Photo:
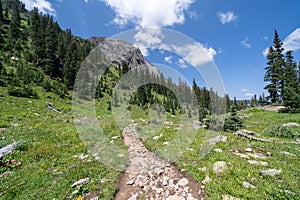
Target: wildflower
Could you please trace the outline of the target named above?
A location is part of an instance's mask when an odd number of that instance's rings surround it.
[[[78,200],[82,200],[83,199],[81,195],[79,195],[77,199]]]
[[[60,135],[57,133],[54,135],[57,137]]]
[[[83,146],[83,143],[81,142],[78,144],[81,146]]]

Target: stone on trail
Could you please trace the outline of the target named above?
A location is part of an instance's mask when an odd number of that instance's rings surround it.
[[[223,161],[218,161],[214,164],[213,169],[214,173],[219,174],[224,172],[227,168],[227,163]]]
[[[245,151],[248,152],[252,152],[254,150],[251,148],[246,148]]]
[[[177,184],[180,186],[186,186],[189,182],[186,178],[182,178],[182,180],[181,178]]]
[[[139,195],[139,193],[137,193],[133,195],[127,200],[137,200],[137,199]]]
[[[176,194],[171,196],[170,195],[167,199],[166,197],[166,200],[185,200],[185,198],[181,196],[179,196]]]

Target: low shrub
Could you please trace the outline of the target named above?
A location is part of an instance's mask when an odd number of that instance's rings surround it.
[[[282,126],[276,126],[272,127],[268,129],[267,128],[266,134],[272,136],[280,137],[291,138],[295,138],[299,136],[299,133],[298,133],[290,127]]]

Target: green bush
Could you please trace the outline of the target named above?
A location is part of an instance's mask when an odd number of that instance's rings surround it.
[[[232,106],[230,109],[230,116],[226,118],[225,119],[224,127],[224,131],[236,131],[243,127],[243,120],[238,116],[235,106]]]
[[[278,112],[281,113],[288,113],[293,114],[300,113],[300,108],[282,108],[281,110],[280,108]]]
[[[17,86],[10,86],[8,87],[8,91],[9,95],[19,97],[35,98],[39,98],[38,97],[37,93],[32,87],[25,85],[23,87]]]
[[[298,133],[290,127],[280,126],[275,126],[273,127],[272,127],[268,129],[267,128],[266,134],[272,136],[280,137],[291,138],[295,138],[300,135],[298,134],[300,133]]]

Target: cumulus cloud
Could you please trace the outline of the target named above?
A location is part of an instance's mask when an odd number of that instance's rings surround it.
[[[245,88],[241,89],[242,92],[248,92],[249,90]]]
[[[241,44],[246,48],[251,48],[251,44],[248,43],[248,39],[250,38],[246,37],[245,39],[241,41]]]
[[[224,24],[232,22],[236,20],[237,20],[237,16],[231,11],[226,11],[228,12],[217,12],[218,18],[219,16],[219,20],[224,26]]]
[[[115,11],[116,15],[113,21],[115,23],[122,26],[127,24],[132,23],[141,28],[150,27],[160,27],[171,26],[175,24],[180,24],[184,23],[185,19],[185,13],[194,0],[167,0],[162,2],[161,0],[142,0],[144,1],[136,0],[101,0],[104,2]]]
[[[285,51],[298,51],[300,48],[300,28],[297,28],[283,40],[283,47]],[[266,56],[267,56],[269,49],[270,48],[267,48],[263,50],[263,55]]]
[[[290,51],[296,51],[300,49],[300,28],[298,28],[295,30],[283,40],[283,46],[286,51],[292,50]]]
[[[25,5],[26,9],[31,10],[35,7],[37,7],[39,10],[40,11],[44,13],[48,13],[48,14],[56,16],[56,12],[54,8],[53,7],[53,6],[49,1],[45,0],[21,0]]]
[[[173,57],[172,56],[168,56],[164,58],[165,62],[170,63],[168,64],[172,64],[172,61]]]
[[[199,66],[212,61],[214,56],[216,55],[216,51],[212,48],[211,47],[209,48],[204,47],[202,44],[196,42],[194,43],[193,43],[181,46],[172,46],[173,50],[174,49],[177,54],[182,55],[183,59],[189,63],[194,66]]]

